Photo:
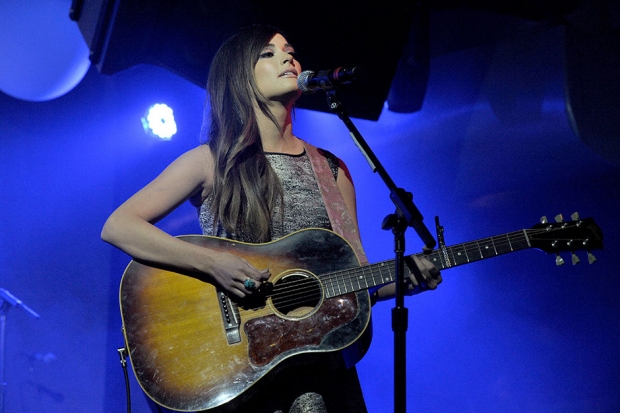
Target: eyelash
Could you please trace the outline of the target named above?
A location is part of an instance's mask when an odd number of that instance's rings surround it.
[[[274,56],[274,53],[270,51],[262,53],[259,56],[259,58],[269,58]],[[291,55],[295,61],[297,58],[297,54],[294,52],[288,52],[287,54]]]

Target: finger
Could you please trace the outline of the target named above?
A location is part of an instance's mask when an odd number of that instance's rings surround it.
[[[268,269],[260,271],[256,270],[257,272],[249,274],[244,278],[243,283],[244,290],[250,293],[254,293],[260,289],[263,285],[269,279],[271,275]]]
[[[264,282],[262,281],[267,281],[271,276],[270,270],[267,268],[262,270],[258,273],[260,274],[259,277],[258,281]]]
[[[256,290],[258,281],[256,281],[252,278],[249,277],[245,279],[243,284],[246,291],[250,292],[254,292]]]
[[[266,268],[262,270],[259,270],[243,258],[240,258],[245,265],[244,271],[246,276],[252,278],[256,281],[263,281],[269,279],[271,275],[270,270]]]
[[[427,270],[428,277],[426,279],[427,288],[432,290],[436,289],[439,284],[440,284],[442,280],[440,271],[429,261],[425,263],[428,269]]]
[[[411,276],[409,277],[415,293],[425,291],[430,289],[432,290],[436,289],[441,280],[441,276],[439,271],[434,264],[424,257],[420,258],[412,256],[410,260],[407,262],[410,268]],[[418,271],[413,268],[413,266],[417,267]]]
[[[435,278],[431,277],[427,279],[426,285],[427,289],[434,290],[435,290],[440,282]]]
[[[245,298],[248,294],[240,287],[234,286],[228,290],[232,295],[240,299],[241,299]]]

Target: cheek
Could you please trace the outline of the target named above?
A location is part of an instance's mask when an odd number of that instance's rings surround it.
[[[261,88],[265,81],[267,74],[264,67],[257,65],[255,68],[254,73],[255,81],[258,87]]]
[[[254,73],[257,83],[263,82],[278,75],[276,68],[270,65],[262,63],[260,63],[255,66]]]

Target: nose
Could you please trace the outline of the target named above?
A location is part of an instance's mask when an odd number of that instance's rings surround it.
[[[285,53],[285,54],[282,61],[283,64],[289,63],[293,63],[294,61],[294,57],[289,53]]]

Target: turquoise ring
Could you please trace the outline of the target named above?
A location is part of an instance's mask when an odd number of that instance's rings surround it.
[[[255,289],[255,281],[253,280],[254,279],[248,278],[244,281],[244,286],[247,290],[252,291]]]

